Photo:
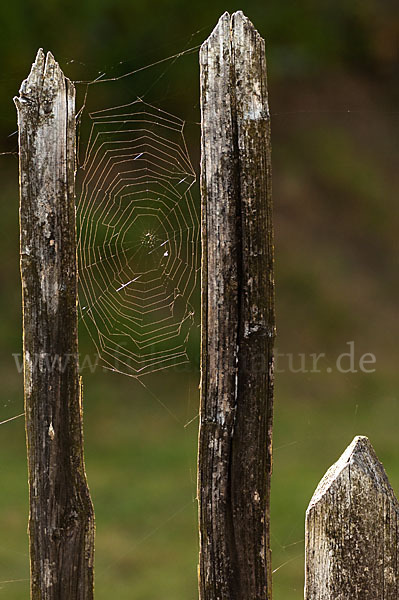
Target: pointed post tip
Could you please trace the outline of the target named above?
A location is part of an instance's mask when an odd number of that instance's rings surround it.
[[[221,36],[224,29],[230,26],[230,15],[228,11],[225,11],[221,16],[218,21],[216,25],[213,29],[209,35],[202,44],[200,48],[200,56],[202,52],[206,51],[207,47],[211,44],[213,39]]]
[[[373,462],[380,464],[373,446],[367,436],[358,435],[354,437],[351,443],[347,448],[342,455],[339,460],[343,461],[344,457],[347,461],[356,461],[358,457],[368,455]]]
[[[220,30],[228,26],[230,30],[235,29],[233,28],[240,24],[245,25],[253,29],[259,36],[259,34],[250,19],[246,16],[242,10],[238,10],[231,14],[226,10],[220,17],[216,25],[208,37],[203,43],[201,47],[205,47],[210,40],[214,37],[220,34]]]
[[[369,439],[365,436],[361,435],[357,435],[347,447],[340,457],[337,462],[345,463],[354,458],[356,455],[366,453],[364,452],[375,454],[374,449]]]
[[[44,51],[42,47],[40,47],[37,52],[35,60],[35,63],[37,63],[43,60],[44,62],[45,55]]]
[[[384,468],[379,460],[375,451],[370,441],[367,436],[357,435],[352,441],[345,450],[337,461],[329,468],[324,476],[319,483],[313,495],[308,507],[307,512],[323,499],[336,482],[340,479],[348,468],[352,469],[356,468],[361,472],[378,487],[384,490],[386,494],[394,497],[396,503],[396,497],[392,489]]]
[[[263,41],[263,38],[258,31],[250,19],[246,16],[242,10],[234,12],[231,16],[231,29],[237,28],[241,28],[239,27],[245,28],[249,31],[254,32],[252,33]]]
[[[32,64],[28,77],[22,81],[19,91],[19,97],[14,97],[14,102],[17,108],[20,109],[27,105],[36,93],[45,68],[45,62],[46,58],[43,49],[39,48],[36,54],[34,62]]]
[[[59,66],[52,52],[50,51],[44,52],[43,48],[39,48],[36,55],[35,60],[32,66],[31,72],[28,79],[33,75],[37,75],[39,73],[43,74],[47,71],[50,66],[55,66],[53,67]]]
[[[236,19],[241,19],[244,21],[249,21],[249,20],[246,16],[242,10],[239,10],[232,13],[231,18],[235,20]]]
[[[49,65],[58,65],[57,61],[56,61],[54,56],[52,52],[50,51],[48,51],[46,55],[46,69],[47,69]]]
[[[373,450],[368,438],[364,436],[358,435],[352,441],[338,459],[327,471],[318,484],[308,506],[307,511],[309,511],[324,498],[329,489],[333,486],[334,482],[338,479],[356,454],[362,453],[365,448],[370,452],[370,449]]]
[[[43,48],[39,48],[36,54],[35,60],[32,64],[28,77],[22,81],[19,91],[19,96],[14,96],[13,101],[18,111],[23,110],[30,106],[32,103],[43,102],[44,98],[43,94],[47,96],[49,102],[51,102],[57,89],[66,82],[70,95],[74,96],[74,86],[64,75],[60,66],[50,51],[45,53]]]

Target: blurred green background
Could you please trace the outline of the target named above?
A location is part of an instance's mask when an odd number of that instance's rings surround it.
[[[175,1],[140,3],[112,0],[61,3],[38,1],[1,3],[1,135],[3,152],[16,152],[16,117],[12,99],[27,74],[39,46],[52,51],[71,80],[91,81],[103,73],[114,78],[199,45],[209,34],[222,12],[243,9],[266,39],[272,124],[276,253],[277,351],[294,356],[294,368],[300,367],[298,354],[325,353],[318,373],[288,372],[286,355],[276,375],[272,517],[274,599],[299,600],[303,593],[303,526],[305,509],[320,478],[356,434],[368,435],[385,466],[394,489],[399,490],[398,397],[398,167],[398,9],[394,0],[269,2],[246,1],[245,6],[206,0],[198,4]],[[85,436],[87,471],[97,517],[96,599],[185,600],[197,598],[196,459],[198,396],[198,326],[190,339],[191,362],[187,367],[145,378],[145,388],[133,379],[101,371],[83,372],[85,392]],[[22,383],[13,355],[21,352],[21,315],[18,261],[18,175],[16,154],[1,156],[2,205],[0,247],[1,421],[23,412]],[[26,460],[23,420],[18,419],[0,426],[0,597],[15,600],[28,599],[27,512]],[[195,51],[113,83],[91,86],[87,106],[101,109],[140,97],[185,120],[188,146],[194,166],[198,171],[199,155],[198,57]],[[347,350],[353,340],[356,360],[365,352],[376,356],[375,373],[340,373],[335,366],[336,357]],[[81,351],[94,353],[83,331]],[[78,83],[78,102],[82,102],[85,86]]]

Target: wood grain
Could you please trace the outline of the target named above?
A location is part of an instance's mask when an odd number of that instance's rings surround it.
[[[22,84],[19,96],[15,101],[18,113],[20,184],[20,256],[23,304],[24,359],[24,384],[30,504],[29,528],[31,573],[31,599],[36,600],[91,600],[93,594],[94,516],[84,470],[81,392],[78,369],[76,236],[74,184],[75,178],[75,90],[49,52],[46,57],[40,49],[29,76]]]
[[[269,504],[270,490],[273,387],[273,346],[275,334],[273,263],[273,228],[272,224],[270,120],[268,108],[264,41],[241,11],[231,15],[226,12],[200,50],[202,137],[201,186],[202,206],[202,351],[198,489],[200,536],[199,586],[201,600],[263,600],[271,598],[271,567],[269,543]]]

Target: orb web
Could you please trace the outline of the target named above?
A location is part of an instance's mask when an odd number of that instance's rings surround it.
[[[190,161],[183,133],[184,121],[138,99],[130,104],[91,113],[91,129],[82,169],[81,191],[77,206],[79,279],[79,314],[94,343],[104,367],[136,377],[187,362],[187,342],[194,319],[192,297],[197,284],[198,270],[199,220],[191,189],[196,177]]]

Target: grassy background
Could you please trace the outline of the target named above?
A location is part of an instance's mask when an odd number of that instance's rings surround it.
[[[277,347],[279,353],[326,353],[319,373],[277,373],[276,378],[272,531],[275,600],[299,600],[303,593],[303,525],[305,508],[320,478],[356,434],[368,434],[385,466],[395,490],[399,490],[398,401],[397,239],[399,212],[397,207],[398,105],[396,41],[398,29],[394,3],[352,2],[281,4],[274,0],[265,4],[249,0],[243,8],[267,40],[272,122],[276,248]],[[86,463],[97,519],[96,594],[97,599],[184,600],[196,598],[197,545],[195,487],[198,397],[198,328],[190,339],[191,368],[173,371],[144,379],[147,389],[131,379],[99,371],[84,374]],[[53,51],[65,72],[73,79],[93,80],[101,71],[114,77],[196,45],[207,37],[222,11],[241,7],[207,0],[198,7],[178,1],[132,4],[121,0],[58,5],[41,2],[3,3],[0,10],[5,25],[0,42],[4,63],[0,90],[2,151],[15,151],[15,112],[11,102],[40,45]],[[0,353],[1,363],[0,422],[23,411],[22,384],[12,354],[21,352],[20,288],[18,266],[18,218],[17,159],[8,155],[0,160],[2,195],[0,250]],[[28,599],[27,512],[26,466],[23,421],[19,419],[0,426],[0,597],[15,600]],[[197,167],[199,159],[198,67],[195,53],[112,84],[97,85],[89,98],[89,107],[105,108],[148,93],[145,99],[187,120],[186,133],[192,160]],[[356,358],[369,351],[377,357],[375,373],[340,373],[334,368],[336,357],[347,350],[348,341],[355,341]],[[82,332],[82,351],[94,352]],[[79,102],[85,88],[78,84]]]

